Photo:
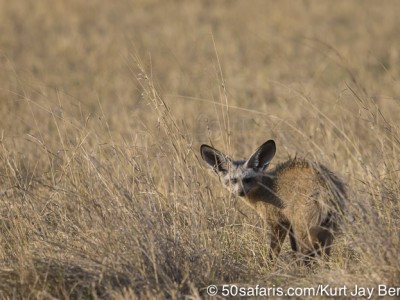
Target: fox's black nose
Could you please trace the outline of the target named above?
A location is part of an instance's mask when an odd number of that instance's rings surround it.
[[[240,190],[238,194],[240,197],[244,197],[245,196],[245,192],[242,190]]]

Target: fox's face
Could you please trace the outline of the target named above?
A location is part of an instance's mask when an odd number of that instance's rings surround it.
[[[226,155],[214,148],[207,145],[202,145],[200,150],[203,160],[207,162],[218,175],[223,185],[233,194],[243,197],[250,195],[261,183],[262,177],[265,176],[264,171],[268,166],[275,154],[276,150],[275,143],[273,140],[269,140],[262,145],[246,160],[233,160]]]

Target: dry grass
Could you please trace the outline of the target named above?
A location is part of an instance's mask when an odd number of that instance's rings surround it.
[[[250,5],[245,1],[118,1],[112,4],[95,1],[0,1],[0,297],[13,299],[94,298],[192,298],[207,297],[204,288],[210,284],[234,283],[243,286],[309,287],[324,284],[353,286],[400,285],[400,218],[400,135],[399,131],[400,99],[400,41],[398,37],[399,20],[395,1],[278,1],[255,1]],[[297,264],[286,244],[279,262],[273,266],[267,259],[268,231],[252,211],[226,193],[200,160],[198,150],[201,143],[209,143],[237,157],[244,157],[270,137],[277,141],[278,151],[275,163],[295,154],[318,160],[339,173],[349,186],[348,217],[341,237],[337,240],[331,261],[309,270]]]

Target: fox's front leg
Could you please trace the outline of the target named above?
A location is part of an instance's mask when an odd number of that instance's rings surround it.
[[[294,235],[293,227],[291,225],[289,231],[290,244],[293,251],[296,252],[298,251],[298,248],[296,239]]]
[[[274,223],[270,225],[271,227],[271,236],[269,256],[271,260],[273,260],[278,257],[281,250],[281,248],[286,236],[290,229],[290,224],[288,223]]]

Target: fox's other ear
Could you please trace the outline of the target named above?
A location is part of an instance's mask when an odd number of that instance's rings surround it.
[[[203,144],[200,149],[201,155],[204,161],[212,167],[214,171],[219,172],[227,172],[229,167],[230,162],[231,164],[231,159],[227,156],[214,148],[210,146],[206,145]]]
[[[261,145],[250,157],[247,161],[246,164],[247,167],[259,170],[263,170],[266,169],[273,158],[275,156],[276,150],[275,142],[272,140],[268,140],[268,141]]]

